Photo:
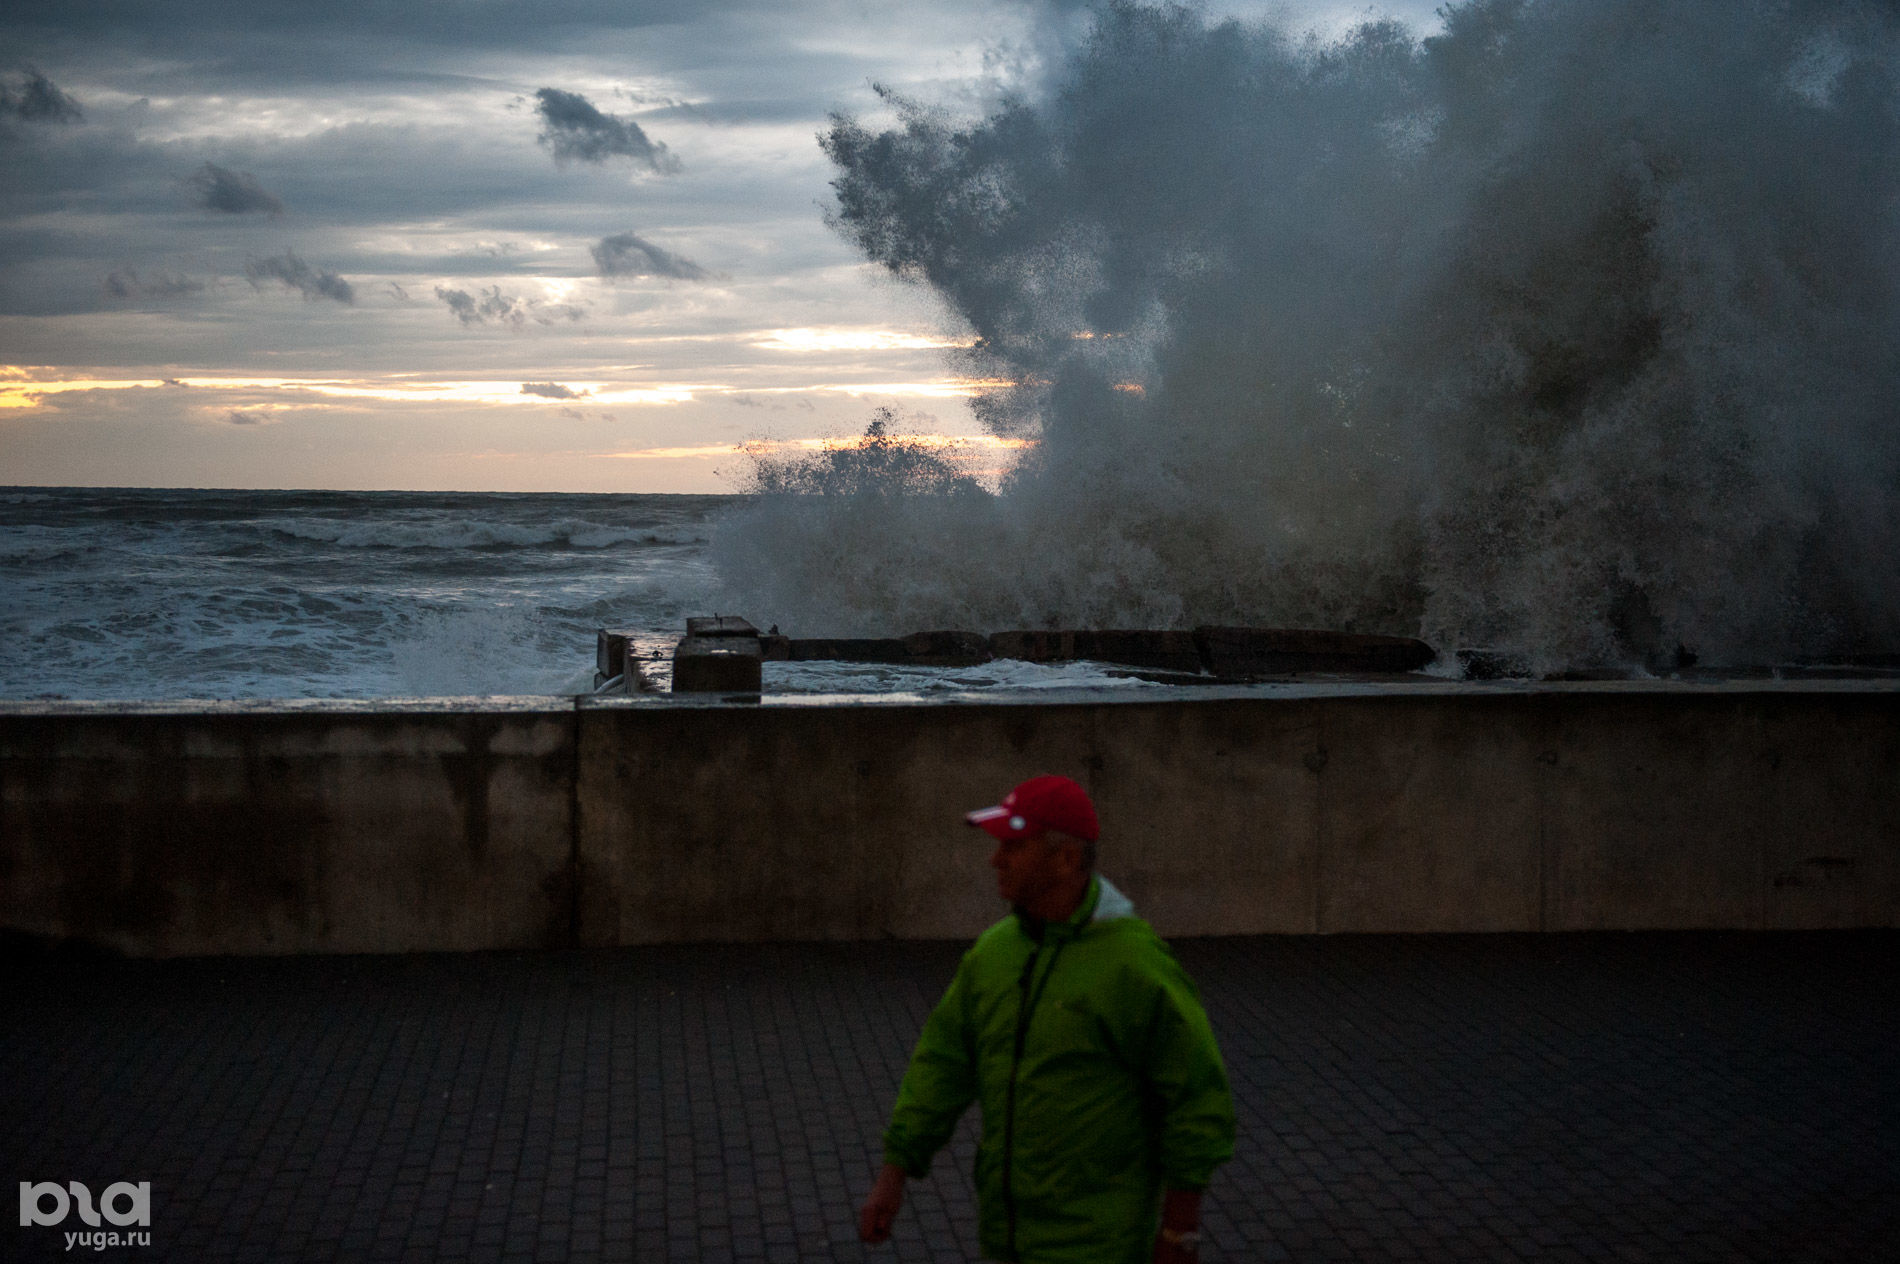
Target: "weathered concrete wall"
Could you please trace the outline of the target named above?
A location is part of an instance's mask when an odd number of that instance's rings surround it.
[[[837,707],[687,705],[676,701],[490,703],[481,709],[349,708],[161,714],[14,707],[0,717],[0,927],[154,953],[412,950],[676,941],[968,936],[998,915],[984,842],[960,817],[1036,771],[1066,772],[1091,788],[1104,823],[1103,866],[1165,934],[1900,926],[1900,687],[1755,685],[1309,686],[1144,701],[998,702]]]
[[[224,710],[195,713],[83,711],[0,716],[0,925],[15,932],[92,942],[140,955],[449,950],[565,944],[572,940],[573,709],[543,705],[524,710]]]

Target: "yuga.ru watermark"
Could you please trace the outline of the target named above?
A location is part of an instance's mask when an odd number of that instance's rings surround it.
[[[150,1182],[118,1182],[105,1187],[95,1208],[89,1187],[76,1181],[63,1186],[53,1182],[20,1182],[20,1226],[60,1226],[74,1209],[90,1231],[68,1231],[64,1233],[66,1249],[87,1248],[102,1250],[113,1246],[150,1246]],[[118,1227],[137,1226],[146,1227],[146,1232],[122,1232],[102,1228],[102,1221]]]

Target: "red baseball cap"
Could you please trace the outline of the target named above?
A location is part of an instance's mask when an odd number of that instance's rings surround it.
[[[1080,785],[1069,778],[1044,774],[1019,784],[998,805],[969,812],[965,818],[969,825],[981,828],[1001,842],[1029,836],[1043,829],[1051,829],[1091,842],[1097,841],[1099,833],[1098,819],[1090,798]]]

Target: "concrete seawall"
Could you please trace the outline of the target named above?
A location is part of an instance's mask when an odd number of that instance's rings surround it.
[[[1091,788],[1104,822],[1102,865],[1164,934],[1900,926],[1900,682],[1352,684],[851,706],[747,706],[668,699],[183,705],[9,704],[0,707],[0,929],[33,938],[90,942],[138,955],[420,951],[670,942],[965,937],[997,917],[984,844],[959,818],[1033,772],[1065,772]]]

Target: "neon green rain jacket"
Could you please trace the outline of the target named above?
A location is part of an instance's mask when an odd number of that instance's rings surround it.
[[[986,930],[964,956],[953,982],[929,1018],[899,1090],[892,1122],[884,1137],[886,1161],[921,1177],[973,1098],[981,1102],[983,1126],[975,1173],[979,1199],[981,1248],[990,1259],[1027,1264],[1143,1264],[1151,1258],[1162,1187],[1198,1191],[1232,1154],[1235,1124],[1226,1072],[1195,986],[1160,939],[1114,886],[1097,876],[1071,920],[1042,927],[1040,941],[1013,915]]]

